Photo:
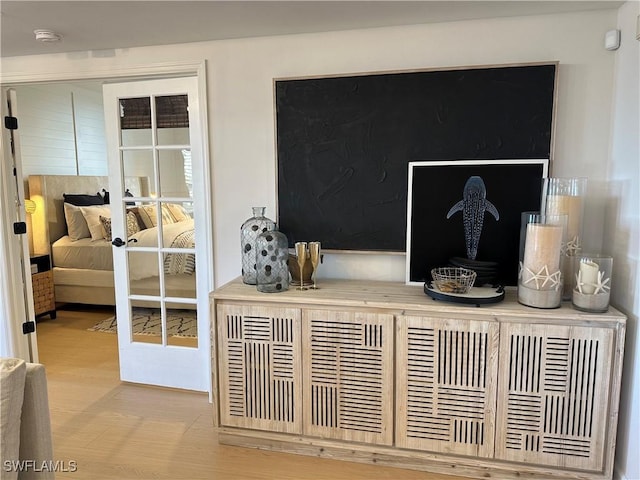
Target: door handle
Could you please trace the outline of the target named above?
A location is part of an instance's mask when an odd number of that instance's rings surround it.
[[[120,247],[125,245],[125,243],[121,238],[117,237],[111,242],[113,246]]]

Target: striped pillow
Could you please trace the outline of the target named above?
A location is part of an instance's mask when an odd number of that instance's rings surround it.
[[[138,207],[138,213],[144,224],[146,228],[151,228],[157,226],[156,205],[143,205]],[[175,220],[168,208],[163,205],[161,209],[162,215],[162,223],[165,224],[175,223]]]

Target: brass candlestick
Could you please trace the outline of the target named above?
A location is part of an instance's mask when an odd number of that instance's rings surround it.
[[[300,270],[300,285],[296,290],[306,290],[308,289],[302,285],[304,284],[303,277],[304,279],[303,271],[305,263],[307,259],[308,254],[307,247],[307,242],[295,242],[295,249],[297,257],[297,262],[299,266]]]
[[[317,242],[309,242],[308,246],[309,248],[309,253],[313,269],[312,274],[313,280],[313,284],[310,288],[314,289],[318,289],[316,282],[317,273],[317,269],[320,262],[321,243],[316,241]]]

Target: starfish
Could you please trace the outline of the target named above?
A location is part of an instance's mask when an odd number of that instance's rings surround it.
[[[580,270],[576,275],[576,288],[579,293],[583,293],[583,286],[587,285],[590,286],[595,287],[595,292],[594,290],[593,295],[601,293],[606,293],[610,291],[610,278],[604,278],[605,272],[603,271],[598,271],[597,279],[597,283],[586,283],[582,281],[582,276]]]
[[[603,271],[599,271],[598,274],[598,282],[596,286],[595,294],[601,293],[605,293],[610,291],[610,285],[606,285],[610,282],[610,278],[608,278],[604,279],[604,276],[605,272]]]
[[[579,253],[581,249],[580,240],[578,236],[576,236],[561,247],[562,251],[561,253],[565,254],[568,256],[574,256]]]
[[[561,273],[559,270],[553,273],[549,273],[548,267],[545,264],[538,272],[534,272],[528,268],[523,267],[521,262],[521,271],[524,270],[531,276],[528,279],[523,281],[525,285],[531,282],[535,282],[535,290],[542,290],[549,282],[550,290],[558,290],[561,282]]]

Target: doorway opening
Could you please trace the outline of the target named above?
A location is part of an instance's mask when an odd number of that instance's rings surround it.
[[[101,103],[104,78],[76,82],[57,82],[37,84],[24,84],[12,86],[18,92],[19,112],[21,116],[21,134],[24,138],[23,145],[23,174],[26,179],[30,175],[48,175],[67,174],[80,176],[88,175],[109,177],[104,134],[105,129],[103,107]],[[100,335],[105,335],[102,324],[115,316],[114,306],[83,306],[79,304],[58,304],[58,318],[54,320],[45,315],[38,318],[39,326],[54,326],[64,319],[78,326],[77,318],[83,315],[92,318],[93,325],[82,325],[83,329],[92,328]],[[58,138],[47,151],[66,149],[71,158],[68,162],[54,161],[46,154],[37,155],[38,135],[46,137],[46,128],[36,131],[30,129],[30,122],[47,125],[46,115],[63,117],[71,127],[71,136],[66,141],[63,134],[58,134]],[[186,320],[182,318],[182,324],[177,327],[177,335],[173,335],[174,326],[168,324],[160,326],[166,329],[165,336],[170,338],[170,345],[178,347],[197,347],[202,341],[197,333],[189,332],[184,324]],[[149,329],[160,310],[134,306],[136,314],[147,315],[147,320],[141,322],[142,330],[133,329],[132,334],[137,343],[157,343],[157,333]],[[198,282],[204,287],[199,289],[199,298],[195,298],[191,311],[206,311],[208,289],[213,283],[210,253],[198,260],[203,262],[202,270],[208,273]],[[65,112],[47,110],[47,115],[41,113],[47,109],[38,108],[38,117],[30,117],[29,108],[38,98],[46,100],[48,96],[47,90],[54,93],[48,98],[51,103],[60,105],[60,97],[68,98],[68,104],[63,104]],[[199,175],[195,182],[202,182],[201,186],[195,186],[191,172],[191,155],[188,155],[187,195],[191,195],[196,187],[206,192],[208,188],[208,169],[204,169],[204,175]],[[204,371],[203,377],[209,378],[210,365],[208,361],[197,362]],[[210,217],[210,203],[207,199],[203,204],[206,211],[202,217]],[[197,321],[195,331],[202,330],[204,338],[208,328]],[[210,243],[210,232],[205,228],[203,245]],[[209,351],[209,341],[205,338],[203,346]],[[178,315],[170,309],[171,320]],[[189,317],[185,308],[182,317]],[[199,151],[200,156],[206,149],[201,147]],[[212,391],[209,384],[204,390]],[[208,314],[204,320],[208,323]],[[28,94],[36,91],[37,95]],[[27,199],[31,193],[26,192]],[[187,162],[183,154],[183,162]]]

